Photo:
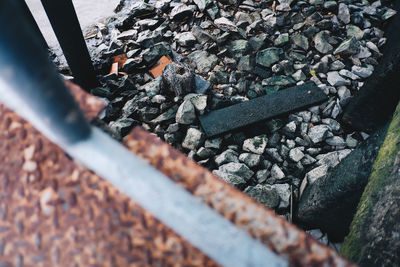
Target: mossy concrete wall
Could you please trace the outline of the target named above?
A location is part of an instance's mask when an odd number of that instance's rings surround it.
[[[346,237],[341,250],[342,254],[349,259],[363,266],[400,266],[400,105],[398,105],[392,119],[384,142],[375,161],[368,184],[362,196],[355,216],[350,227],[350,234]]]

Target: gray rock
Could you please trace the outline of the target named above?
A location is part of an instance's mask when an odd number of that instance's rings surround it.
[[[245,151],[252,152],[258,154],[262,154],[264,151],[268,142],[266,135],[261,135],[253,138],[247,139],[244,141],[243,146],[243,150]]]
[[[254,186],[250,186],[245,189],[244,193],[255,199],[260,203],[272,209],[276,208],[279,205],[280,199],[276,189],[269,185],[259,185],[261,184]]]
[[[127,135],[135,124],[136,123],[137,123],[136,121],[130,118],[121,118],[116,121],[110,122],[109,126],[112,130],[117,132],[122,136],[123,136]]]
[[[314,38],[314,43],[316,50],[320,52],[321,53],[325,54],[329,53],[333,50],[333,46],[329,44],[329,38],[331,33],[328,31],[320,31],[322,32],[317,33]]]
[[[349,39],[342,42],[336,50],[334,51],[334,55],[343,55],[347,56],[356,54],[360,51],[360,47],[358,43],[356,38],[353,37]]]
[[[227,173],[219,170],[214,170],[212,173],[220,178],[229,184],[230,184],[236,187],[240,187],[246,184],[247,182],[246,180],[239,176],[232,174]]]
[[[318,179],[325,176],[326,175],[328,170],[328,166],[327,165],[323,165],[318,167],[310,171],[305,175],[305,179],[307,179],[308,183],[308,184],[312,184]]]
[[[340,162],[339,159],[339,155],[337,151],[333,151],[325,154],[321,154],[316,157],[316,158],[318,161],[316,164],[316,166],[320,166],[325,165],[331,168],[336,166]]]
[[[142,64],[143,60],[140,58],[128,58],[123,65],[122,70],[125,72],[129,73],[133,72]]]
[[[235,151],[231,149],[227,149],[227,150],[216,156],[214,160],[215,162],[218,166],[231,162],[239,163],[238,153]]]
[[[337,2],[335,1],[326,1],[325,3],[324,1],[323,7],[326,9],[331,11],[335,11],[337,7]]]
[[[270,173],[272,178],[277,179],[281,179],[285,177],[285,175],[282,170],[281,170],[277,164],[274,164],[271,169],[271,173]]]
[[[215,154],[213,150],[207,148],[201,147],[196,153],[196,154],[199,158],[204,159],[208,158],[214,155]]]
[[[283,46],[287,44],[289,41],[289,34],[287,33],[282,33],[284,34],[280,34],[276,39],[275,38],[274,45],[280,47],[278,46]]]
[[[247,40],[239,39],[240,40],[235,40],[230,42],[228,46],[228,50],[231,56],[235,58],[235,59],[239,59],[243,56],[247,55],[250,49],[249,45]]]
[[[339,71],[339,73],[341,76],[349,78],[353,80],[357,80],[361,78],[350,71],[345,69],[343,69]]]
[[[148,96],[154,96],[160,93],[161,89],[161,76],[158,77],[150,82],[146,84],[145,84],[138,89],[140,90],[144,90]]]
[[[306,76],[302,71],[303,70],[300,70],[296,71],[296,72],[292,74],[292,78],[296,81],[305,81],[307,77]]]
[[[133,5],[129,7],[129,17],[132,18],[140,18],[149,16],[155,14],[155,10],[154,6],[144,2],[145,1],[138,1],[133,4]]]
[[[254,67],[254,63],[253,59],[250,55],[246,55],[246,56],[241,57],[238,64],[237,69],[240,71],[245,71],[250,72],[252,71]]]
[[[180,128],[180,127],[179,123],[173,123],[169,125],[167,129],[167,132],[170,133],[178,132]]]
[[[383,20],[387,20],[397,14],[397,11],[392,9],[388,8],[384,14],[383,13],[381,17]]]
[[[248,42],[248,43],[250,47],[253,51],[257,51],[264,45],[264,41],[262,39],[255,37],[251,37]]]
[[[209,6],[212,2],[213,1],[207,0],[194,0],[194,2],[197,6],[201,12],[205,10],[205,8]]]
[[[317,125],[309,129],[308,135],[312,142],[315,144],[319,143],[325,140],[329,133],[330,129],[328,126],[324,125]]]
[[[295,133],[297,126],[295,122],[293,121],[289,122],[288,125],[287,123],[283,129],[285,132],[290,133]]]
[[[196,41],[196,39],[194,35],[190,32],[180,32],[182,33],[178,33],[175,37],[175,40],[182,46],[192,46]]]
[[[224,31],[230,31],[237,32],[238,30],[237,26],[231,21],[228,19],[224,17],[220,17],[222,18],[215,19],[214,22],[217,27]]]
[[[289,158],[294,162],[298,162],[304,157],[304,153],[302,152],[300,148],[294,148],[290,150],[289,154]]]
[[[179,4],[172,9],[170,13],[170,19],[175,20],[182,20],[187,17],[191,16],[193,12],[192,8],[184,4]]]
[[[179,107],[177,112],[176,115],[176,122],[182,124],[190,124],[194,122],[196,118],[195,109],[191,101],[189,100],[185,100]]]
[[[361,40],[363,38],[364,34],[364,32],[358,27],[354,25],[348,25],[347,24],[346,29],[347,36],[349,39],[353,37],[357,39],[357,40]]]
[[[205,147],[208,148],[217,149],[217,150],[221,148],[222,140],[222,138],[216,138],[212,139],[207,139],[205,142]]]
[[[338,86],[349,85],[352,83],[349,80],[345,79],[336,71],[332,71],[327,73],[327,79],[330,85],[334,86]]]
[[[197,70],[201,73],[207,73],[214,68],[218,61],[218,60],[217,56],[213,54],[209,55],[207,51],[199,50],[192,52],[188,57],[191,61],[195,63],[196,65]]]
[[[260,164],[261,158],[261,156],[257,154],[247,153],[243,153],[239,155],[239,160],[244,163],[249,167],[251,168],[255,167]]]
[[[280,54],[283,52],[282,49],[278,48],[268,48],[258,52],[256,56],[256,63],[261,66],[266,67],[270,67],[275,63],[279,61]]]
[[[372,54],[369,50],[369,49],[363,46],[360,46],[360,50],[359,53],[353,56],[355,60],[356,59],[367,59],[373,61],[375,61],[376,63],[373,64],[377,64],[374,58],[369,58],[373,55]]]
[[[204,139],[204,135],[200,130],[193,128],[189,128],[187,131],[186,135],[182,144],[182,148],[183,147],[187,149],[194,150],[198,148],[202,143]]]
[[[367,48],[379,54],[380,54],[380,50],[379,49],[373,42],[369,41],[366,43]]]
[[[279,154],[277,149],[275,148],[267,148],[265,151],[268,156],[274,161],[280,163],[284,162],[283,161],[283,160],[280,154]]]
[[[254,172],[249,169],[245,164],[241,163],[230,162],[230,163],[225,164],[220,166],[218,170],[226,173],[235,175],[241,177],[247,181],[254,175]]]
[[[338,95],[340,99],[340,100],[344,100],[349,98],[350,96],[351,98],[351,93],[349,89],[348,88],[344,86],[340,86],[338,89]]]
[[[215,38],[207,32],[203,30],[198,26],[196,25],[192,27],[191,31],[193,35],[200,44],[204,44],[208,42],[213,41]]]
[[[205,12],[213,21],[216,18],[219,12],[218,6],[214,3],[212,3],[205,11]]]
[[[297,46],[298,47],[306,51],[307,51],[309,47],[309,43],[307,37],[303,36],[305,35],[298,34],[296,34],[291,37],[291,42]]]
[[[339,3],[338,14],[338,19],[342,21],[342,22],[346,24],[350,23],[350,11],[347,5],[343,3]]]
[[[333,146],[346,146],[346,144],[345,140],[341,137],[337,136],[332,136],[334,137],[328,138],[325,140],[328,145]]]
[[[131,30],[125,31],[118,35],[117,38],[119,40],[129,40],[136,39],[137,31],[138,30]]]
[[[316,162],[316,158],[315,160],[314,158],[307,154],[304,154],[306,155],[302,158],[301,163],[302,165],[307,166],[308,166],[315,163]]]
[[[211,83],[207,81],[198,75],[194,75],[195,87],[195,92],[199,94],[205,94],[211,87]]]
[[[276,184],[271,187],[275,188],[280,198],[280,202],[278,208],[283,209],[288,208],[290,204],[290,199],[291,195],[290,186],[289,184]]]
[[[208,99],[207,95],[197,94],[199,95],[194,95],[194,96],[189,98],[192,103],[196,109],[197,110],[200,112],[202,112],[206,109],[207,105],[207,101]]]
[[[281,3],[283,4],[280,4],[276,6],[276,10],[282,12],[286,12],[291,11],[291,9],[290,4],[286,3]]]
[[[266,169],[258,171],[257,170],[256,177],[257,183],[263,183],[268,179],[270,172]]]
[[[324,118],[326,119],[322,119],[322,123],[328,125],[334,133],[339,133],[341,131],[341,127],[339,123],[335,120],[330,118]]]
[[[337,60],[336,60],[333,62],[332,63],[330,67],[330,70],[335,71],[340,70],[344,68],[345,68],[345,66],[341,61]]]
[[[373,71],[373,68],[365,68],[357,66],[354,65],[352,68],[352,72],[357,75],[363,78],[366,78],[372,75]]]
[[[143,31],[138,34],[138,39],[137,37],[136,42],[140,44],[144,47],[148,48],[152,46],[157,43],[162,41],[162,36],[161,32],[157,31],[154,31],[147,30]]]
[[[156,95],[152,97],[151,102],[154,103],[160,104],[165,103],[166,99],[166,97],[162,95]]]
[[[346,138],[346,142],[347,146],[351,148],[355,148],[357,146],[358,142],[357,140],[350,135],[349,134]]]
[[[171,92],[174,92],[176,96],[178,96],[192,92],[194,89],[195,83],[194,76],[190,69],[185,65],[173,62],[167,65],[164,69],[162,73],[162,88]]]
[[[265,21],[266,26],[273,29],[274,28],[277,26],[277,18],[275,14],[264,15],[263,12],[266,13],[268,13],[263,11],[269,10],[268,11],[268,12],[272,10],[268,9],[264,9],[261,13],[262,16],[264,21]]]
[[[277,86],[282,87],[291,86],[295,84],[296,82],[292,77],[281,75],[277,75],[263,80],[262,83],[263,86]]]
[[[170,120],[176,117],[177,109],[178,111],[178,107],[179,106],[175,105],[169,109],[165,112],[160,115],[151,121],[152,124],[158,124],[162,122]]]

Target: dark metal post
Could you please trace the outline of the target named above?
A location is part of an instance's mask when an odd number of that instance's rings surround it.
[[[7,101],[5,104],[11,107],[17,112],[27,114],[33,118],[36,122],[46,128],[51,129],[51,133],[64,143],[72,143],[84,139],[90,135],[91,131],[88,123],[61,79],[56,69],[48,57],[48,52],[37,35],[34,27],[24,11],[23,7],[13,0],[2,0],[0,3],[0,25],[7,25],[0,28],[0,91],[1,97]]]
[[[91,60],[82,32],[78,18],[73,5],[72,0],[41,0],[43,6],[45,10],[65,56],[76,82],[86,90],[96,87],[98,83]]]
[[[28,6],[25,1],[26,0],[17,0],[19,1],[15,1],[20,5],[25,16],[29,21],[30,25],[32,25],[33,28],[35,33],[38,37],[42,43],[43,47],[49,48],[48,47],[47,43],[41,32],[39,27],[36,22]]]

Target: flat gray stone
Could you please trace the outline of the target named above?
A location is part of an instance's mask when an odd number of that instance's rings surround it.
[[[302,85],[279,91],[273,94],[260,97],[225,108],[211,112],[207,114],[200,116],[200,122],[207,136],[211,137],[256,123],[256,122],[265,121],[274,117],[285,114],[295,110],[302,109],[318,104],[327,100],[327,97],[320,88],[311,83],[307,83]]]

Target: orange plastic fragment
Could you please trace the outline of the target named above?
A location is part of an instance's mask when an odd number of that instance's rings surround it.
[[[150,71],[150,72],[154,79],[161,75],[163,70],[164,70],[165,66],[166,66],[171,63],[172,63],[172,60],[165,56],[162,56],[157,63]]]
[[[119,68],[118,64],[119,66],[118,62],[114,62],[116,63],[113,63],[111,69],[110,74],[117,74],[118,76],[118,66]]]

